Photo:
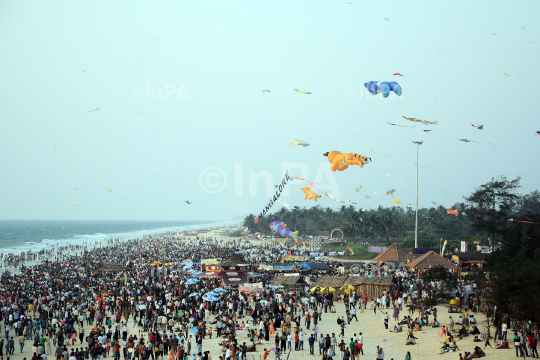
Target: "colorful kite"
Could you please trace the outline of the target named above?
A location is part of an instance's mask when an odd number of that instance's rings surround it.
[[[299,145],[300,146],[306,147],[310,145],[310,144],[302,140],[296,139],[291,139],[290,141],[293,146]]]
[[[108,190],[112,193],[113,193],[113,190],[111,189]]]
[[[343,171],[349,167],[349,165],[357,165],[361,168],[370,161],[371,161],[371,157],[366,157],[353,153],[342,153],[339,151],[331,151],[323,154],[324,157],[325,155],[332,164],[331,171],[335,172],[336,170]]]
[[[405,76],[399,73],[395,73],[392,75],[399,76]]]
[[[520,221],[512,219],[509,219],[506,221],[515,222],[530,224],[534,224],[538,225],[538,223],[535,223],[527,221]]]
[[[381,20],[388,21],[389,21],[389,19],[384,17],[381,17]],[[395,75],[395,74],[394,73],[394,75]]]
[[[539,132],[538,130],[536,135],[540,135],[540,130]]]
[[[421,213],[422,216],[428,219],[430,219],[434,221],[435,221],[435,219],[431,217],[427,217],[426,215],[422,214]]]
[[[295,88],[294,91],[295,91],[301,94],[312,94],[311,92],[307,92],[307,89],[301,90],[301,91]]]
[[[430,121],[421,120],[414,118],[408,118],[404,116],[402,117],[410,121],[419,122],[424,124],[425,125],[432,124],[430,125],[435,125],[439,122],[437,121],[432,122]]]
[[[468,139],[459,139],[459,141],[466,142],[472,142],[479,143],[477,141],[473,141]]]
[[[100,109],[98,108],[96,108],[96,109],[88,111],[87,112],[87,113],[97,111]]]
[[[425,132],[429,132],[433,130],[431,130],[422,130]]]
[[[367,198],[368,198],[370,197],[366,194],[365,193],[362,186],[359,186],[359,187],[355,189],[358,192],[362,194]]]
[[[440,191],[446,194],[448,194],[448,193],[440,189],[439,188]]]
[[[267,92],[270,93],[271,91],[267,89],[262,90],[263,93]]]
[[[293,231],[287,228],[285,223],[277,221],[273,221],[269,226],[272,232],[281,236],[282,237],[289,237],[293,238],[298,244],[298,231]]]
[[[386,190],[386,195],[390,195],[394,194],[396,190],[395,189],[391,189],[387,191]]]
[[[399,201],[400,200],[395,199],[394,198],[393,203],[395,203],[403,205],[404,204]]]
[[[437,202],[431,201],[434,205],[438,206],[439,204]]]
[[[309,198],[310,200],[314,200],[316,202],[319,197],[320,199],[320,195],[313,191],[308,187],[304,188],[302,188],[302,192],[303,191],[305,195],[304,200],[306,200]]]
[[[447,210],[447,214],[452,214],[456,216],[456,217],[459,216],[459,211],[458,209],[454,210],[450,208],[448,209]]]
[[[338,202],[348,204],[352,204],[357,205],[357,203],[353,202],[352,202],[349,200],[344,201],[339,199],[340,198],[335,197],[331,194],[324,192],[323,194],[332,200]]]
[[[384,98],[388,97],[390,92],[393,91],[396,95],[401,96],[402,94],[402,90],[400,86],[397,82],[387,82],[370,81],[363,84],[371,94],[374,95],[381,93]]]
[[[504,72],[504,75],[509,76],[510,76],[510,75]]]
[[[482,130],[484,129],[484,125],[479,125],[471,124],[473,128],[474,127],[478,129],[478,130]]]
[[[413,208],[413,207],[411,204],[407,204],[406,207],[409,208]]]
[[[387,123],[394,126],[403,127],[413,128],[416,126],[410,126],[395,124],[388,122]]]

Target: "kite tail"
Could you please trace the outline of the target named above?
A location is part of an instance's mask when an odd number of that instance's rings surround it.
[[[296,231],[291,233],[290,232],[289,237],[292,237],[296,242],[297,243],[298,243],[298,239],[297,241],[299,235],[299,231]]]

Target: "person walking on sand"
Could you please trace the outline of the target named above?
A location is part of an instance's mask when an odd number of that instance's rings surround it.
[[[492,348],[492,346],[489,341],[490,340],[490,336],[489,331],[486,335],[485,342],[485,344],[484,348],[485,350],[488,345]]]
[[[389,319],[389,315],[387,311],[384,318],[384,323],[385,329],[388,329]]]

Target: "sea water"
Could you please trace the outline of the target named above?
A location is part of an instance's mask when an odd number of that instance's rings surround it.
[[[86,242],[89,247],[93,247],[93,243],[101,242],[106,239],[113,239],[120,238],[124,240],[141,238],[145,235],[169,232],[180,232],[206,228],[231,225],[239,221],[212,222],[208,221],[116,221],[90,220],[86,221],[74,220],[0,220],[0,252],[5,254],[12,253],[16,255],[31,250],[35,252],[54,246],[81,245]]]

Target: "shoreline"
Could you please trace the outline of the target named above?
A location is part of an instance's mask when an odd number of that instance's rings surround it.
[[[159,234],[180,233],[191,230],[195,231],[203,229],[216,229],[222,226],[226,228],[233,226],[233,224],[239,224],[239,220],[227,220],[225,221],[219,221],[212,223],[192,224],[187,224],[182,226],[170,227],[159,229],[144,229],[125,232],[115,232],[107,234],[98,233],[74,235],[61,239],[50,239],[44,238],[40,241],[22,243],[18,245],[0,248],[0,253],[5,257],[10,255],[19,256],[30,251],[33,253],[38,253],[43,250],[73,245],[81,245],[82,243],[97,244],[102,244],[108,240],[119,238],[123,241],[127,241],[142,238],[146,236],[154,236]]]

